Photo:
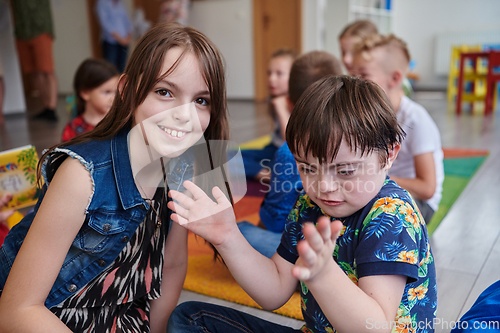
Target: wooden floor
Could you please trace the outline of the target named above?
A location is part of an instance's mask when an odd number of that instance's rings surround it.
[[[447,111],[446,94],[439,92],[416,92],[413,98],[426,108],[440,128],[443,147],[490,149],[490,155],[455,203],[432,237],[432,249],[435,257],[438,277],[438,307],[436,332],[448,332],[450,323],[455,321],[468,310],[479,294],[492,283],[500,279],[500,180],[500,112],[487,116],[455,115]],[[27,144],[35,145],[39,153],[44,149],[58,142],[67,118],[64,100],[61,96],[58,107],[60,122],[54,123],[28,120],[24,114],[6,116],[6,124],[0,128],[0,150],[12,148]],[[265,105],[246,101],[229,101],[231,139],[237,143],[242,143],[269,133],[273,127]],[[302,322],[268,312],[230,303],[183,290],[180,301],[199,300],[230,306],[276,322],[297,327],[301,326]],[[38,112],[36,101],[28,101],[29,115]]]

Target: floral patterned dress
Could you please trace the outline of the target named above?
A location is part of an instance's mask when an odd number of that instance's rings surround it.
[[[169,221],[169,214],[166,205],[167,200],[161,197],[165,195],[164,188],[159,188],[151,202],[150,208],[144,221],[138,228],[120,254],[111,265],[79,291],[50,310],[74,332],[149,332],[150,301],[160,297],[160,289],[162,273],[164,248],[168,231],[168,223],[159,224],[157,216],[160,215],[161,221]]]

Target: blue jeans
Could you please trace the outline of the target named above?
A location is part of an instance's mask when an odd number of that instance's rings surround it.
[[[269,258],[273,256],[277,249],[281,241],[282,233],[278,233],[263,229],[252,224],[252,223],[245,221],[237,223],[241,232],[249,243],[255,249],[260,253]]]
[[[112,64],[117,68],[120,73],[123,73],[126,64],[128,48],[117,43],[116,44],[103,41],[102,44],[103,58]]]
[[[234,309],[203,302],[184,302],[176,307],[169,318],[167,329],[167,333],[173,333],[177,332],[184,333],[198,332],[203,333],[209,332],[213,333],[242,332],[248,333],[255,332],[265,332],[282,333],[301,332],[299,330],[273,323]]]
[[[252,150],[241,150],[245,172],[247,179],[252,179],[264,168],[272,168],[274,156],[278,148],[271,143],[262,149]]]

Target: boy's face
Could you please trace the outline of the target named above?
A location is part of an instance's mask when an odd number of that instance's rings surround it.
[[[352,37],[344,37],[339,40],[339,42],[341,49],[342,57],[342,61],[347,70],[350,74],[352,74],[353,66],[353,50],[354,46],[358,41],[359,43],[360,38],[358,37],[350,36]]]
[[[269,65],[267,75],[269,92],[272,97],[282,96],[288,94],[288,84],[290,72],[293,61],[291,57],[287,56],[279,56],[271,59]]]
[[[353,62],[352,71],[352,75],[359,76],[364,79],[371,81],[379,85],[387,94],[390,88],[390,82],[391,76],[390,74],[383,65],[381,59],[383,56],[381,49],[375,49],[367,53],[368,59],[364,58],[362,54],[358,53],[354,55]]]
[[[392,164],[393,158],[389,155],[389,160],[383,168],[380,163],[380,155],[376,152],[363,155],[359,152],[354,153],[343,139],[337,155],[330,163],[320,164],[318,159],[311,156],[305,158],[295,155],[300,176],[305,190],[311,199],[329,216],[341,218],[349,216],[365,206],[377,195],[383,185],[388,170]]]

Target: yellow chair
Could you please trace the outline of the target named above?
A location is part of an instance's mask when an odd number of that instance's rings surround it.
[[[452,48],[447,92],[448,106],[450,110],[454,110],[456,108],[454,106],[456,102],[457,90],[457,83],[459,74],[460,56],[461,52],[478,52],[482,50],[481,45],[461,45],[457,46],[453,46]],[[480,94],[482,89],[484,90],[485,85],[485,81],[475,83],[478,95]],[[487,71],[487,67],[484,63],[480,62],[478,72],[484,72],[485,75]],[[472,73],[472,68],[469,63],[466,68],[466,73]]]

